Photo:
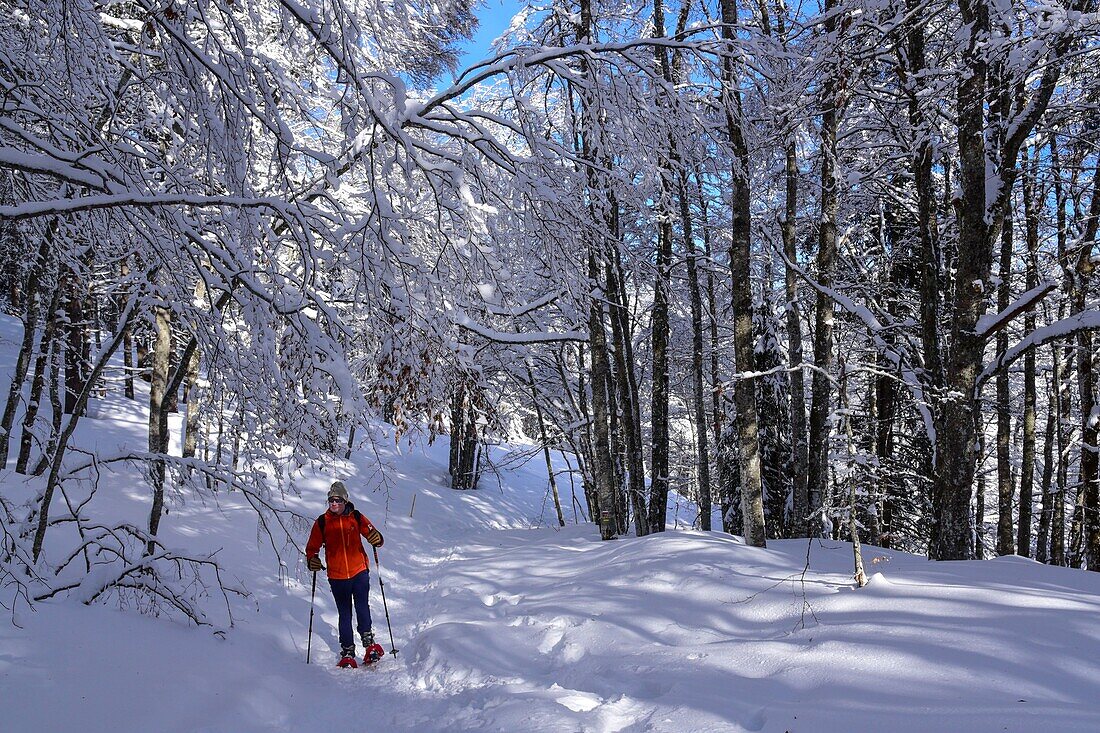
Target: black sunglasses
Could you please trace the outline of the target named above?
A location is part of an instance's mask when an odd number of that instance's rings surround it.
[[[338,497],[330,497],[328,500],[329,503],[337,503],[341,504],[346,503],[345,499]]]

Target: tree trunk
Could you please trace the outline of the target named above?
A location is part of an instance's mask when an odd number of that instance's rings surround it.
[[[1071,397],[1071,371],[1062,352],[1064,345],[1056,342],[1054,346],[1054,377],[1056,381],[1056,396],[1059,418],[1056,444],[1058,453],[1056,468],[1056,487],[1052,503],[1051,534],[1051,564],[1062,566],[1067,565],[1065,515],[1065,508],[1067,493],[1069,454],[1069,446],[1071,439],[1072,404]]]
[[[610,426],[610,409],[607,389],[611,379],[603,309],[607,296],[603,288],[607,248],[600,239],[601,233],[587,230],[588,285],[590,289],[588,318],[592,407],[592,462],[591,473],[595,484],[593,516],[599,516],[601,539],[615,539],[620,523],[617,506]],[[600,147],[594,138],[600,134],[600,127],[592,117],[594,110],[582,91],[579,130],[581,158],[591,164],[586,167],[589,209],[593,224],[607,220],[601,206],[605,205],[601,191],[602,187],[595,169],[596,152]],[[577,44],[587,44],[593,41],[593,23],[592,0],[580,0],[580,21],[577,27]],[[591,76],[587,59],[582,56],[578,61],[580,75],[587,80]]]
[[[797,274],[791,267],[785,267],[785,322],[790,370],[788,418],[791,431],[791,494],[789,535],[802,538],[808,534],[807,518],[809,502],[807,477],[808,465],[808,442],[806,413],[803,344]],[[783,135],[785,166],[784,173],[785,195],[784,209],[779,222],[784,258],[791,263],[798,263],[796,238],[798,191],[798,165],[796,141],[797,127],[785,113],[779,120],[779,127]],[[788,11],[784,0],[774,0],[775,35],[783,49],[788,47],[787,29]],[[761,3],[760,11],[765,33],[771,35],[766,7]]]
[[[85,356],[87,338],[83,299],[77,276],[70,270],[66,270],[66,275],[63,279],[65,291],[65,305],[66,318],[64,330],[66,335],[65,366],[65,413],[74,414],[79,396],[84,391],[84,384],[87,377]]]
[[[814,370],[812,378],[809,426],[808,477],[809,512],[817,529],[810,528],[809,536],[821,536],[825,523],[822,514],[828,481],[828,452],[830,428],[828,421],[832,397],[830,375],[833,358],[832,346],[834,319],[834,303],[826,293],[819,291],[816,297],[816,311],[814,337]],[[823,289],[832,288],[836,254],[838,204],[837,157],[837,137],[840,115],[838,69],[827,70],[822,86],[821,99],[822,109],[820,131],[821,170],[820,185],[821,212],[819,222],[816,280]],[[837,31],[837,0],[826,0],[825,35],[832,37]]]
[[[147,543],[146,554],[153,554],[163,510],[164,489],[166,466],[163,456],[168,453],[169,437],[166,410],[162,409],[169,377],[169,365],[171,346],[171,312],[163,306],[155,306],[155,336],[151,375],[148,449],[152,455],[150,469],[153,492],[153,497],[148,526],[149,539]]]
[[[120,320],[119,329],[112,341],[100,354],[95,364],[73,406],[68,423],[63,430],[55,430],[56,439],[51,439],[51,446],[40,462],[41,469],[36,469],[35,476],[45,470],[45,465],[48,458],[50,471],[38,510],[38,522],[32,545],[32,554],[33,562],[37,563],[41,553],[45,535],[49,521],[49,511],[52,499],[60,480],[60,468],[68,442],[74,432],[85,409],[91,392],[91,386],[101,373],[121,343],[123,329],[132,316],[133,311],[132,306],[127,308]],[[60,393],[51,392],[51,397],[56,399],[55,412],[55,422],[59,420],[62,413]],[[56,385],[61,358],[58,354],[53,380]]]
[[[1064,344],[1054,341],[1052,349],[1054,394],[1057,405],[1057,457],[1055,479],[1056,487],[1051,502],[1051,536],[1050,563],[1061,567],[1066,564],[1065,541],[1065,506],[1068,475],[1068,447],[1070,439],[1069,427],[1071,423],[1070,362],[1063,355]],[[1057,137],[1052,133],[1050,140],[1051,177],[1054,191],[1056,240],[1060,262],[1066,263],[1067,224],[1066,199],[1062,185],[1062,172]],[[1059,318],[1065,315],[1064,304],[1059,307]],[[1068,269],[1064,269],[1067,282],[1071,279]]]
[[[933,521],[929,555],[935,559],[967,559],[973,555],[970,525],[970,504],[974,476],[975,382],[982,367],[987,335],[976,330],[985,309],[993,251],[1009,204],[1019,151],[1046,110],[1059,81],[1061,65],[1074,39],[1071,33],[1056,38],[1043,66],[1040,82],[1027,101],[1020,96],[1013,114],[1007,114],[1007,92],[1003,85],[991,100],[987,99],[988,45],[990,29],[989,6],[984,0],[958,0],[968,44],[961,54],[962,69],[957,88],[958,146],[959,154],[958,243],[951,336],[951,351],[945,367],[948,396],[937,424],[937,461],[932,498]],[[985,102],[996,125],[991,130],[985,119]]]
[[[645,475],[640,408],[640,396],[634,365],[634,357],[628,300],[619,250],[616,246],[615,255],[607,265],[607,290],[609,298],[611,331],[614,347],[614,367],[617,386],[615,391],[621,407],[620,421],[624,455],[625,485],[634,513],[636,534],[641,537],[651,531],[657,531],[646,508]],[[662,506],[660,517],[663,531],[664,510]]]
[[[726,123],[733,155],[731,182],[731,233],[730,256],[731,283],[734,324],[734,346],[736,369],[740,376],[755,370],[752,320],[750,184],[748,154],[737,74],[731,53],[723,59],[723,83]],[[739,376],[734,385],[735,420],[738,446],[738,468],[745,544],[760,547],[766,546],[766,535],[760,467],[757,414],[754,379]],[[732,49],[738,20],[736,0],[721,0],[722,28],[723,39]]]
[[[1050,555],[1049,551],[1053,502],[1052,490],[1053,480],[1053,467],[1054,463],[1053,448],[1057,415],[1057,405],[1054,396],[1058,388],[1058,382],[1056,377],[1051,379],[1049,394],[1053,396],[1048,402],[1047,418],[1044,441],[1043,469],[1040,487],[1040,498],[1041,504],[1039,525],[1036,546],[1035,559],[1041,563],[1048,563]]]
[[[1011,406],[1008,368],[1003,368],[998,371],[996,379],[997,431],[998,514],[996,548],[997,556],[1014,555],[1014,526],[1012,512],[1014,497],[1014,489],[1011,473]],[[1001,243],[997,305],[999,312],[1006,311],[1011,301],[1011,275],[1013,242],[1011,213],[1006,218],[1001,234]],[[1008,330],[1003,328],[996,333],[997,353],[1005,353],[1008,348]]]
[[[709,347],[711,434],[714,440],[716,479],[719,494],[718,499],[722,514],[723,530],[728,532],[726,516],[730,499],[722,488],[723,484],[720,478],[728,472],[724,465],[726,454],[721,447],[721,437],[723,428],[722,385],[719,368],[717,299],[715,289],[714,268],[707,266],[706,271],[706,284],[707,306],[710,317],[708,322],[709,338]],[[702,216],[702,233],[705,261],[709,264],[712,260],[712,253],[708,212],[706,197],[702,195],[702,185],[697,172],[697,184],[696,191],[700,204]]]
[[[656,280],[654,286],[654,301],[652,311],[652,363],[650,492],[651,522],[661,508],[667,505],[669,478],[669,433],[668,418],[669,400],[668,345],[668,281],[671,258],[672,232],[671,223],[662,216],[658,228],[656,260]],[[704,506],[704,497],[700,497],[700,509],[701,529],[710,530],[710,509],[709,502]]]
[[[807,475],[808,469],[808,444],[805,393],[805,380],[803,368],[803,343],[797,274],[789,266],[785,271],[786,327],[790,368],[790,415],[793,459],[792,474],[794,484],[792,505],[793,535],[797,537],[808,536],[809,501]],[[796,231],[798,176],[796,147],[792,136],[785,148],[785,207],[781,230],[783,246],[786,259],[793,263],[797,261]]]
[[[712,494],[710,478],[710,460],[708,446],[708,421],[705,400],[703,365],[704,357],[703,315],[702,298],[698,273],[698,254],[693,238],[693,230],[688,199],[686,175],[681,171],[680,176],[679,195],[685,250],[687,254],[687,264],[692,326],[692,398],[696,437],[697,480],[701,500],[700,505],[711,506]]]
[[[984,471],[978,473],[976,490],[975,539],[975,557],[980,560],[985,558],[985,517],[986,495],[986,477]],[[978,468],[985,453],[985,435],[984,430],[979,429],[976,431]],[[979,408],[976,419],[981,420],[981,412]]]
[[[1092,332],[1086,328],[1077,331],[1077,371],[1081,421],[1081,448],[1078,479],[1079,492],[1082,498],[1078,503],[1082,508],[1082,554],[1089,570],[1100,571],[1100,488],[1098,445],[1098,425],[1093,413],[1096,406],[1096,382],[1094,369]],[[1076,260],[1071,299],[1071,313],[1083,313],[1087,307],[1087,288],[1095,265],[1093,261],[1093,248],[1100,219],[1100,159],[1093,172],[1093,189],[1089,211]]]
[[[452,395],[449,472],[452,488],[456,490],[469,490],[477,488],[477,467],[478,441],[476,416],[473,405],[473,390],[468,386],[460,382]]]
[[[448,470],[451,488],[459,488],[460,467],[461,461],[462,437],[464,433],[464,414],[465,392],[464,386],[460,381],[451,395],[450,420],[449,453]]]
[[[937,427],[937,463],[932,496],[933,518],[929,552],[932,559],[968,559],[974,556],[971,507],[976,457],[974,449],[977,411],[975,387],[984,352],[985,339],[976,333],[977,321],[984,312],[995,238],[987,219],[987,162],[985,114],[987,62],[983,45],[989,31],[988,7],[983,0],[959,0],[964,22],[969,29],[969,44],[963,54],[963,68],[957,88],[959,166],[958,243],[957,276],[950,339],[951,349],[945,367],[946,395]]]
[[[1036,358],[1034,349],[1029,349],[1024,357],[1024,391],[1022,451],[1017,548],[1018,553],[1024,557],[1031,557],[1031,534],[1036,442]],[[1039,203],[1036,199],[1035,186],[1038,158],[1024,157],[1022,167],[1025,174],[1022,183],[1022,192],[1024,201],[1025,233],[1028,253],[1026,263],[1025,290],[1030,291],[1038,286]],[[1034,311],[1030,308],[1024,315],[1024,331],[1029,334],[1035,331],[1036,321]]]
[[[59,444],[61,434],[64,411],[61,392],[62,386],[61,370],[64,359],[65,344],[62,338],[61,329],[54,333],[53,350],[50,356],[48,366],[50,373],[48,378],[49,392],[49,398],[51,409],[51,422],[49,438],[45,449],[40,456],[31,472],[35,476],[41,476],[49,466]]]
[[[41,239],[37,254],[29,269],[23,300],[25,305],[25,312],[23,320],[23,335],[12,378],[4,411],[0,421],[0,470],[6,465],[9,453],[9,444],[17,407],[20,401],[28,370],[33,356],[41,304],[45,303],[42,280],[53,243],[53,233],[57,227],[52,221]],[[43,352],[49,345],[44,337],[38,349]],[[57,320],[52,314],[47,313],[47,320]]]
[[[589,342],[591,377],[593,437],[593,473],[602,540],[613,539],[617,534],[618,521],[615,497],[611,450],[611,436],[609,430],[609,407],[606,389],[606,383],[610,377],[602,305],[604,295],[599,285],[601,279],[595,253],[589,252],[589,278],[592,289],[589,310]]]
[[[182,458],[194,458],[196,451],[197,438],[200,428],[200,390],[198,385],[199,373],[199,357],[196,349],[188,360],[184,391],[186,408],[185,432],[182,450]]]
[[[134,347],[132,330],[128,325],[124,334],[123,347],[124,379],[124,396],[131,400],[135,399],[134,380],[135,365],[134,360]],[[120,267],[120,274],[123,280],[127,280],[130,272],[129,264],[124,260]],[[129,296],[124,294],[121,300],[121,307],[125,309]]]
[[[866,470],[862,464],[856,463],[848,474],[848,530],[853,549],[854,575],[858,587],[864,587],[867,582],[863,562],[858,517],[858,488]],[[847,440],[847,447],[850,461],[856,459],[858,451],[852,424],[852,412],[849,405],[847,380],[851,374],[843,360],[840,365],[840,384],[838,389],[841,409],[844,415],[844,434]]]
[[[16,472],[26,475],[34,436],[34,429],[41,403],[42,393],[45,384],[50,354],[57,350],[56,339],[58,317],[57,312],[60,301],[59,288],[54,288],[45,315],[45,322],[33,373],[31,389],[23,420],[19,451],[16,464]]]

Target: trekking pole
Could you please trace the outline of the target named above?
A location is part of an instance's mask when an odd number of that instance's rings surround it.
[[[390,653],[396,658],[398,651],[395,647],[389,613],[380,568],[380,562],[377,547],[373,547],[374,556],[383,602],[388,631],[391,643],[391,649]]]
[[[312,571],[312,577],[311,600],[310,609],[309,626],[307,642],[307,664],[310,664],[310,659],[312,635],[312,629],[314,614],[314,601],[316,586],[316,581],[317,571]]]

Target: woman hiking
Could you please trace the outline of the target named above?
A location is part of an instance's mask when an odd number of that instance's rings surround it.
[[[352,614],[354,607],[357,630],[365,648],[363,663],[370,664],[385,656],[382,647],[375,642],[368,601],[369,589],[369,562],[360,537],[365,537],[370,544],[376,548],[383,546],[383,536],[366,516],[362,515],[349,500],[347,489],[341,480],[333,481],[329,491],[327,511],[315,520],[305,550],[308,569],[314,572],[325,569],[318,554],[324,546],[328,578],[339,615],[339,638],[341,646],[340,667],[356,667],[356,650],[353,633]]]

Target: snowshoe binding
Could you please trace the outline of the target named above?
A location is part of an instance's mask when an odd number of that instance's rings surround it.
[[[375,643],[366,649],[364,657],[364,664],[369,665],[375,663],[384,657],[384,651],[380,644]]]
[[[367,632],[362,635],[362,640],[365,647],[365,652],[363,661],[365,665],[370,665],[378,661],[384,657],[385,653],[382,647],[375,640],[372,632]]]
[[[355,658],[355,651],[354,647],[342,649],[340,659],[337,663],[337,667],[342,668],[357,668],[358,664]]]

